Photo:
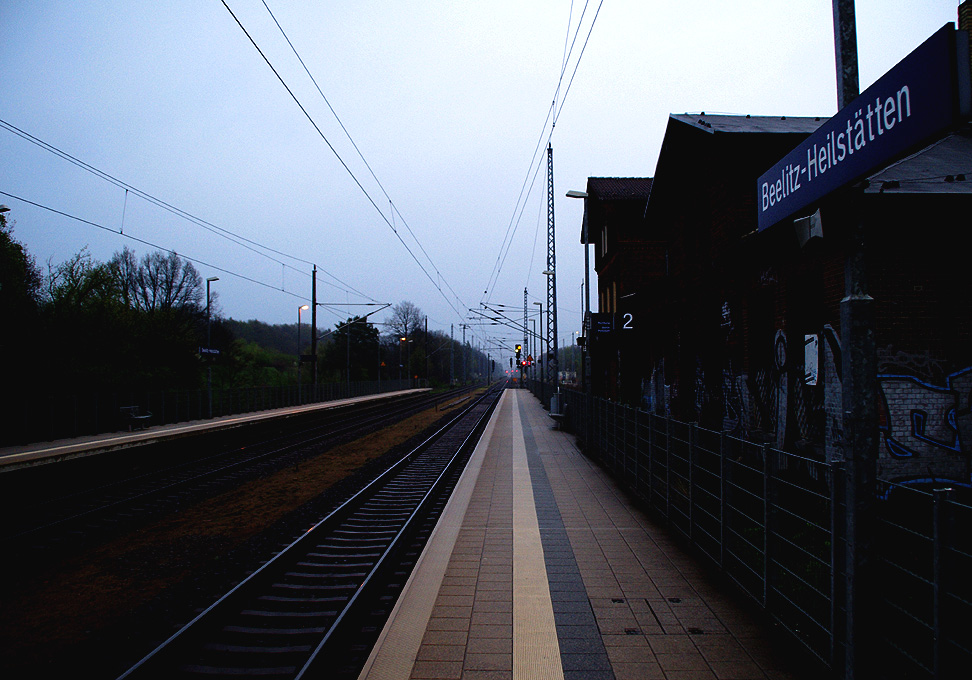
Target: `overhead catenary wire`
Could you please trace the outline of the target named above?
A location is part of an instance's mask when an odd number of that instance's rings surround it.
[[[270,60],[259,46],[256,41],[229,6],[225,0],[221,0],[222,4],[281,84],[345,170],[382,219],[391,229],[409,254],[454,312],[461,318],[462,313],[444,293],[433,277],[391,223],[389,219],[379,207],[374,199],[324,134],[316,122]]]
[[[306,296],[289,291],[282,287],[277,287],[267,283],[197,258],[132,235],[119,232],[114,229],[49,206],[36,202],[8,192],[0,190],[0,195],[10,198],[35,207],[99,229],[161,251],[174,254],[196,264],[204,266],[225,274],[286,294],[303,301],[307,300]]]
[[[455,297],[457,302],[462,305],[461,299],[436,266],[434,262],[393,201],[353,138],[345,125],[325,95],[290,38],[267,4],[265,0],[261,0],[263,5],[319,94],[377,185],[388,202],[391,221],[390,227],[397,234],[397,229],[395,223],[395,212],[399,215],[403,224],[439,278]]]
[[[279,264],[285,269],[290,269],[304,276],[311,276],[307,271],[293,266],[267,254],[271,253],[308,265],[316,264],[270,247],[209,222],[134,186],[82,160],[4,120],[0,119],[0,127],[117,187],[126,190],[120,232],[123,235],[129,192],[154,205],[260,256]],[[337,284],[324,282],[343,291],[350,291],[367,299],[371,298],[326,270],[318,268],[318,272],[334,280]]]
[[[571,77],[558,106],[558,100],[565,75],[589,4],[589,0],[585,4],[578,21],[570,48],[563,59],[554,96],[541,129],[540,136],[515,205],[512,216],[482,297],[481,302],[490,301],[490,293],[497,284],[529,197],[532,193],[536,178],[542,165],[542,157],[538,154],[544,145],[544,135],[548,145],[551,141],[556,124],[565,103],[566,99],[603,4],[603,0],[599,3],[591,23],[581,51],[575,62]],[[570,20],[567,35],[569,40],[570,32]],[[573,2],[569,11],[572,17]],[[549,133],[546,127],[550,124]],[[529,189],[525,189],[529,181]],[[529,180],[533,174],[533,181]]]

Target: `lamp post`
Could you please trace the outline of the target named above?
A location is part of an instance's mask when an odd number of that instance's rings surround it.
[[[297,370],[298,396],[298,404],[302,403],[301,390],[301,364],[302,364],[300,352],[300,339],[301,311],[309,309],[309,305],[306,304],[298,307],[297,338],[297,355],[298,359]]]
[[[543,356],[545,352],[544,348],[543,325],[543,305],[539,302],[534,302],[533,304],[540,307],[540,352],[538,352],[538,358]],[[541,403],[543,403],[544,397],[544,374],[546,370],[546,364],[541,359],[540,382],[540,397]]]
[[[206,297],[207,335],[207,350],[211,350],[211,283],[219,280],[218,277],[210,277],[206,279]],[[213,415],[212,410],[212,354],[207,351],[207,383],[208,405],[208,417],[211,419]]]
[[[400,351],[399,364],[399,385],[398,389],[401,389],[403,364],[402,361],[403,349],[404,345],[407,341],[407,336],[402,336],[399,340],[400,342],[399,347]]]

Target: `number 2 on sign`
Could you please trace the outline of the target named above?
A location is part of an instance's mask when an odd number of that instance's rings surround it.
[[[624,322],[622,328],[626,330],[630,330],[633,329],[633,314],[629,313],[624,313],[623,316]]]

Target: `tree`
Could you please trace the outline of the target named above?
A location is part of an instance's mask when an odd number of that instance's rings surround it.
[[[7,323],[18,320],[35,313],[40,299],[42,276],[32,256],[29,255],[24,246],[13,238],[13,224],[8,222],[5,213],[0,212],[0,312]],[[12,325],[7,328],[17,328]]]
[[[138,265],[133,252],[126,248],[121,253],[117,253],[110,262],[121,288],[121,295],[128,305],[138,310],[148,312],[173,310],[198,311],[204,306],[203,279],[190,261],[181,259],[174,251],[166,254],[157,251],[144,256]]]
[[[392,316],[386,321],[386,325],[394,335],[401,339],[403,337],[410,338],[415,335],[419,328],[424,317],[420,309],[415,305],[408,301],[403,301],[392,307]]]
[[[375,380],[378,376],[379,333],[376,328],[367,322],[366,318],[358,316],[338,325],[329,333],[328,342],[324,349],[323,363],[324,371],[336,379],[347,380],[350,367],[350,380]]]
[[[3,381],[5,386],[0,397],[0,423],[4,423],[0,428],[6,429],[5,419],[15,413],[10,408],[15,402],[24,400],[23,386],[38,380],[37,376],[40,356],[39,347],[43,332],[40,322],[39,308],[43,277],[34,260],[23,245],[13,238],[13,224],[7,221],[6,214],[0,211],[0,317],[3,321],[4,332],[0,333],[0,356],[4,358]]]

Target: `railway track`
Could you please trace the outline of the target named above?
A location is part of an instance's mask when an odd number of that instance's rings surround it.
[[[218,450],[212,453],[189,457],[175,464],[149,465],[152,469],[129,474],[105,483],[84,484],[84,474],[75,478],[76,484],[85,488],[65,494],[56,494],[40,501],[18,503],[16,512],[0,531],[0,537],[8,547],[29,546],[33,549],[65,545],[80,541],[92,541],[105,532],[112,532],[168,510],[192,499],[239,482],[245,476],[260,473],[261,468],[273,469],[285,464],[299,464],[301,451],[330,444],[377,428],[433,406],[443,400],[442,396],[423,395],[386,404],[361,407],[351,412],[345,409],[289,420],[286,432],[265,433],[254,441],[252,431],[234,432],[230,438],[207,438],[198,448],[210,446]],[[26,474],[44,474],[42,469],[26,473],[10,472],[11,478],[2,480],[5,485],[17,485]],[[162,452],[151,458],[163,459],[170,446],[162,445]],[[448,396],[449,401],[462,398],[454,393]],[[13,493],[6,493],[7,502],[12,502]],[[129,460],[135,457],[130,450],[126,455]],[[31,495],[19,489],[21,495]]]
[[[501,393],[494,388],[459,413],[449,423],[314,526],[118,678],[258,677],[262,678],[355,677],[436,522]]]

